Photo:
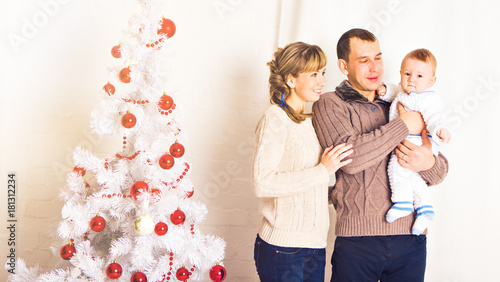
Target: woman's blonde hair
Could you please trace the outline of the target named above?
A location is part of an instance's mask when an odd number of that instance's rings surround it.
[[[288,44],[283,48],[279,48],[274,54],[274,59],[266,63],[270,68],[269,86],[271,103],[280,105],[293,122],[300,123],[313,114],[298,113],[286,104],[284,101],[291,93],[291,88],[287,85],[286,81],[288,74],[294,77],[298,77],[300,73],[307,72],[314,72],[326,66],[327,61],[326,56],[319,46],[298,42]]]

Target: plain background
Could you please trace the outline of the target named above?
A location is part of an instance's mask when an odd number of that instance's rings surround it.
[[[196,186],[195,199],[203,201],[208,209],[207,218],[200,227],[202,232],[223,237],[227,243],[225,265],[229,274],[227,281],[257,281],[253,259],[253,244],[259,223],[258,200],[253,194],[250,173],[253,150],[253,134],[256,123],[268,103],[267,80],[269,73],[265,63],[270,60],[275,49],[295,40],[320,45],[328,56],[326,91],[331,91],[344,79],[336,65],[335,45],[340,35],[351,28],[358,27],[370,29],[379,39],[385,65],[384,82],[399,82],[399,64],[406,52],[423,47],[433,51],[438,61],[436,89],[444,100],[453,135],[453,142],[443,149],[450,162],[450,172],[444,183],[433,189],[437,216],[429,231],[426,282],[493,281],[497,276],[500,263],[500,221],[498,172],[499,168],[498,132],[500,128],[497,115],[499,107],[500,79],[498,1],[489,0],[468,1],[338,0],[280,1],[206,0],[162,1],[165,16],[177,24],[177,33],[171,40],[171,63],[176,72],[169,78],[182,92],[175,100],[183,114],[186,156],[192,167],[190,178]],[[49,251],[51,244],[60,249],[55,232],[61,217],[62,202],[57,196],[64,187],[66,174],[73,168],[72,153],[75,146],[84,145],[97,155],[113,155],[120,148],[121,136],[96,137],[89,129],[90,113],[103,97],[100,90],[107,81],[107,66],[113,61],[109,49],[118,43],[137,4],[133,0],[119,1],[24,0],[3,2],[1,16],[0,114],[1,118],[0,155],[0,196],[2,220],[0,238],[2,263],[8,254],[7,205],[7,173],[17,173],[16,232],[16,255],[26,260],[29,266],[39,264],[47,270],[66,265]],[[328,249],[331,253],[334,238],[332,229]],[[2,269],[0,277],[5,278],[7,273]],[[331,272],[327,262],[327,278]]]

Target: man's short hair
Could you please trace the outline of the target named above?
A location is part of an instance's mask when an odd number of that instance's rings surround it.
[[[358,38],[363,41],[374,42],[377,40],[374,34],[367,30],[358,28],[356,28],[348,31],[343,34],[338,41],[337,46],[337,55],[338,59],[342,59],[348,62],[350,51],[350,38]]]

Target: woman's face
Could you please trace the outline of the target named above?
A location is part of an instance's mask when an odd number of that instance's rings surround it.
[[[298,99],[304,102],[313,102],[318,100],[322,92],[322,89],[325,85],[325,77],[326,67],[313,72],[306,72],[300,73],[298,77],[292,77],[291,79],[294,86],[292,93],[292,95],[296,95]]]

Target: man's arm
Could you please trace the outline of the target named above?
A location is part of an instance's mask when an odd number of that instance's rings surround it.
[[[377,164],[389,155],[396,147],[409,133],[408,128],[405,123],[401,118],[397,118],[386,124],[377,128],[371,132],[361,133],[353,125],[353,120],[358,118],[352,117],[348,108],[350,106],[333,93],[329,93],[313,104],[313,123],[322,148],[343,143],[352,144],[354,152],[350,155],[352,162],[340,169],[347,173],[352,174],[365,170],[370,167]]]

